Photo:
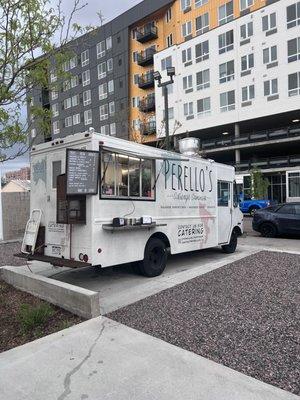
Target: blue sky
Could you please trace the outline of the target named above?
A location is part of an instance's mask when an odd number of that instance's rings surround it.
[[[74,22],[78,23],[82,26],[92,25],[95,26],[99,25],[99,19],[96,13],[101,11],[101,13],[105,18],[104,23],[107,22],[128,9],[137,4],[142,0],[112,0],[108,1],[102,0],[87,0],[88,5],[78,13],[74,18]],[[8,171],[18,169],[24,166],[29,164],[28,155],[24,155],[12,161],[6,162],[2,164],[0,162],[0,170],[2,170],[2,174]],[[72,7],[73,1],[71,0],[63,0],[63,8],[67,16]],[[51,1],[53,7],[55,7],[56,1]],[[82,0],[82,5],[86,1]]]

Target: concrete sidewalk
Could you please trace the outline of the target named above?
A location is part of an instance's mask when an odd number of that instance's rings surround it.
[[[299,397],[249,377],[190,352],[184,350],[103,317],[100,317],[1,354],[0,359],[0,378],[1,398],[7,400],[65,400],[128,400],[232,400],[286,400],[299,399]]]

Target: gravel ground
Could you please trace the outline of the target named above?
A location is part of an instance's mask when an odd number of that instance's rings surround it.
[[[300,395],[300,293],[299,289],[300,277],[300,256],[284,253],[260,252],[169,289],[111,313],[106,316],[124,324],[210,359],[258,379]]]
[[[10,266],[16,266],[25,265],[26,261],[23,259],[14,257],[13,254],[20,253],[21,249],[21,243],[19,242],[14,242],[12,243],[0,243],[0,267],[9,265]]]

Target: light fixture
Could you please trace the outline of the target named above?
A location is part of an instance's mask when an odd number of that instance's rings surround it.
[[[173,77],[175,74],[175,67],[174,67],[170,66],[172,67],[167,67],[167,75],[171,77]]]
[[[293,123],[297,123],[300,122],[300,119],[293,119],[292,121]]]
[[[154,73],[153,71],[153,75],[154,79],[159,81],[159,79],[160,81],[162,77],[161,76],[161,75],[159,71],[155,71]]]
[[[223,132],[222,135],[228,135],[230,133],[226,131],[227,132]]]

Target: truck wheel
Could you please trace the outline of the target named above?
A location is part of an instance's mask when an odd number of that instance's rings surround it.
[[[261,225],[259,229],[261,234],[263,237],[272,238],[276,236],[277,232],[276,226],[271,223],[266,222]]]
[[[167,258],[167,251],[164,242],[159,239],[155,238],[151,238],[146,245],[144,255],[144,259],[140,263],[140,273],[147,277],[153,277],[161,275],[164,270],[166,266]]]
[[[257,207],[250,207],[249,212],[250,216],[252,216],[253,217],[255,213],[259,208]]]
[[[223,245],[222,248],[225,253],[230,254],[235,252],[237,245],[238,240],[238,236],[236,232],[232,232],[231,238],[229,244],[227,245]]]

